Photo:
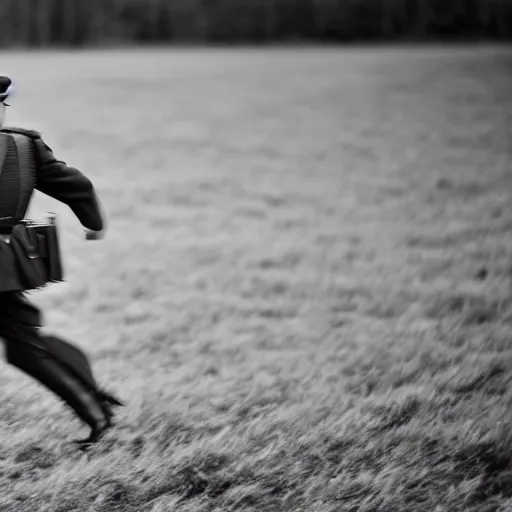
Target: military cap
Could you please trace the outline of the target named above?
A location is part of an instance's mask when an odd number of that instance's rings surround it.
[[[0,102],[3,102],[2,103],[8,98],[12,91],[12,82],[10,78],[4,76],[0,76]]]

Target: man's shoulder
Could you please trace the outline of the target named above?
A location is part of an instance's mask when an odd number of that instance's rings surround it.
[[[41,137],[41,133],[35,130],[27,129],[16,127],[1,127],[0,132],[13,134],[17,134],[24,135],[32,139],[40,139]]]

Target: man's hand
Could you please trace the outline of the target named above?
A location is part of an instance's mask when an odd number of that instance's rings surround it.
[[[86,240],[99,240],[104,238],[104,230],[98,231],[87,229],[86,232]]]

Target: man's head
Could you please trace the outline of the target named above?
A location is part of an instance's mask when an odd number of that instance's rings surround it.
[[[9,96],[12,90],[12,82],[9,78],[4,76],[0,76],[0,127],[3,126],[5,119],[6,104],[5,101]]]

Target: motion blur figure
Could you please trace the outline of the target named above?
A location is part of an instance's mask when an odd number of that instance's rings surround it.
[[[73,441],[82,449],[87,449],[113,426],[113,406],[123,405],[118,399],[98,387],[86,356],[78,347],[59,337],[44,335],[41,331],[42,323],[40,311],[27,300],[23,281],[16,272],[12,264],[11,237],[15,225],[24,219],[34,188],[68,205],[86,229],[86,239],[95,240],[102,238],[104,231],[104,220],[94,188],[90,180],[79,171],[56,159],[52,151],[43,141],[39,133],[31,130],[5,127],[6,103],[13,86],[10,78],[0,76],[0,337],[5,341],[7,361],[39,382],[58,396],[92,429],[88,438]],[[32,181],[26,177],[23,166],[27,159],[18,149],[16,138],[28,138],[36,171]]]

